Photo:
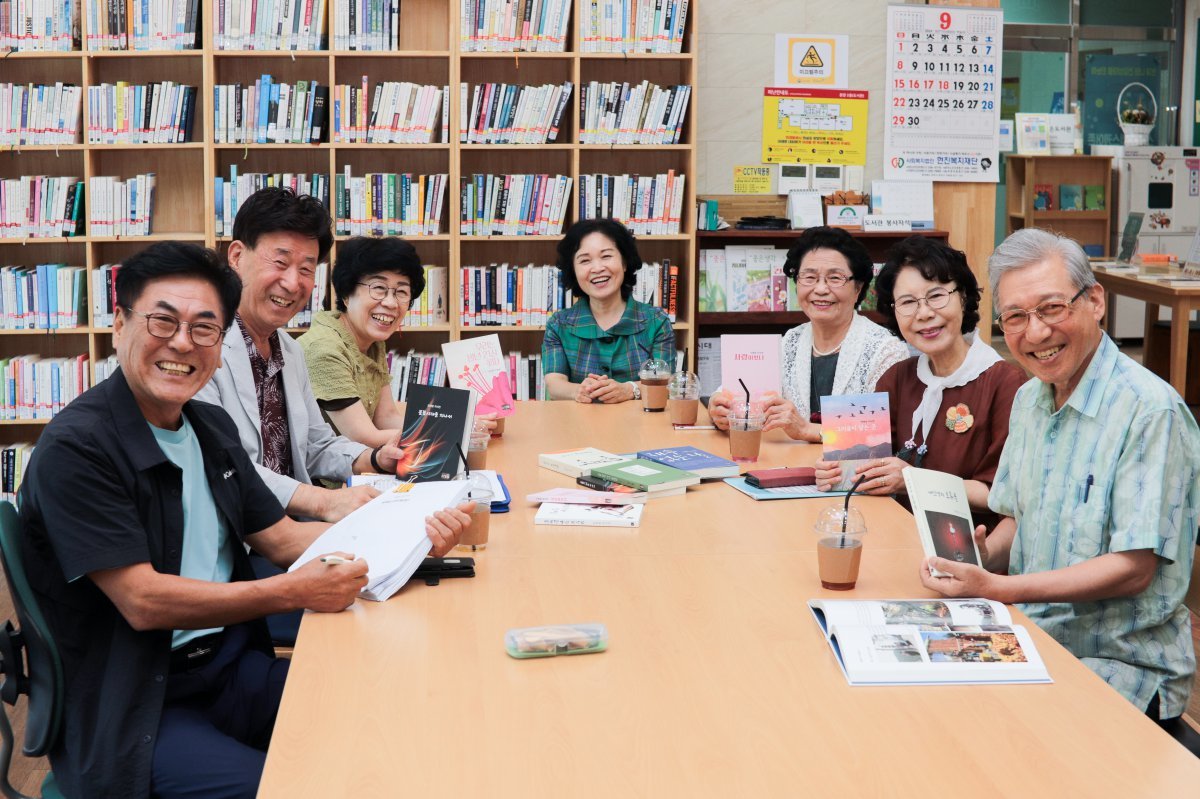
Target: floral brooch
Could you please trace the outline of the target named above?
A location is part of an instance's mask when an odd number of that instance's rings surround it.
[[[974,418],[966,404],[960,403],[947,409],[945,424],[947,428],[953,432],[963,434],[973,426]]]

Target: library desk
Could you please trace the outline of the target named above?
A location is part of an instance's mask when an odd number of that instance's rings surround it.
[[[1114,273],[1096,269],[1095,273],[1097,280],[1110,296],[1114,294],[1126,296],[1145,302],[1144,345],[1149,345],[1151,329],[1159,317],[1159,306],[1165,306],[1171,310],[1169,382],[1181,396],[1185,396],[1189,324],[1191,313],[1200,309],[1200,287],[1179,287],[1138,279],[1135,275]]]
[[[768,796],[927,797],[940,783],[966,786],[973,797],[1107,796],[1158,797],[1187,795],[1200,785],[1200,763],[1038,628],[1025,620],[1054,681],[1051,685],[891,687],[849,687],[804,603],[812,597],[869,598],[927,597],[917,578],[921,554],[912,517],[889,498],[856,497],[869,525],[858,588],[848,593],[820,588],[811,523],[829,499],[756,502],[719,482],[693,487],[683,496],[651,500],[638,529],[535,527],[525,494],[574,481],[536,466],[537,453],[590,444],[616,452],[683,443],[726,453],[726,439],[714,431],[673,431],[663,414],[643,414],[638,403],[601,407],[560,403],[524,403],[489,450],[488,465],[501,471],[512,493],[512,512],[493,516],[489,548],[476,554],[477,578],[409,585],[386,603],[357,602],[347,613],[305,615],[265,769],[260,797],[465,796]],[[519,661],[506,655],[502,640],[508,628],[572,622],[605,622],[610,634],[608,652]],[[820,448],[792,442],[774,432],[765,443],[760,466],[811,464]]]

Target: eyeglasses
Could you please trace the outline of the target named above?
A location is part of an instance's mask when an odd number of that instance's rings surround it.
[[[367,287],[369,296],[376,301],[384,301],[391,294],[399,305],[408,305],[411,300],[409,286],[403,286],[392,288],[380,283],[371,283],[361,282],[356,285]]]
[[[924,302],[929,309],[934,310],[943,308],[947,305],[952,294],[958,293],[959,289],[948,290],[943,288],[935,288],[928,292],[925,296],[920,298],[906,297],[896,301],[894,305],[895,312],[898,316],[909,317],[914,316],[917,312],[921,303]]]
[[[1069,316],[1073,303],[1086,292],[1088,288],[1082,288],[1068,301],[1051,301],[1045,302],[1032,309],[1016,309],[1007,311],[999,316],[997,322],[1004,333],[1020,333],[1028,327],[1030,314],[1035,314],[1044,325],[1052,325],[1061,323]]]
[[[129,308],[124,308],[127,313],[136,314],[145,318],[148,332],[153,336],[160,339],[168,340],[174,337],[181,326],[185,326],[188,330],[189,337],[196,346],[211,347],[218,343],[226,332],[218,325],[206,322],[190,323],[183,322],[170,315],[159,313],[145,313]]]
[[[830,289],[839,289],[854,279],[853,276],[840,273],[831,273],[823,275],[813,272],[805,272],[799,274],[796,279],[797,284],[802,286],[811,287],[817,285],[822,278]]]

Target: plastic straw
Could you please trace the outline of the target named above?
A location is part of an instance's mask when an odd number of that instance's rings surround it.
[[[686,346],[683,351],[682,367],[682,371],[685,372],[689,371],[688,366],[689,366],[688,357],[689,351]]]
[[[470,470],[466,456],[462,450],[461,443],[455,441],[455,445],[459,455],[463,463],[465,471],[465,476],[470,477]]]
[[[866,472],[860,476],[847,493],[845,499],[842,523],[841,537],[839,543],[839,548],[845,548],[848,517],[848,512],[850,499],[867,477]]]
[[[738,381],[741,385],[745,393],[746,397],[746,413],[748,417],[750,413],[750,406],[751,402],[749,389],[741,378],[738,378]]]

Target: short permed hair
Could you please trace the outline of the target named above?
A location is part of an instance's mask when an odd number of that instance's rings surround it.
[[[620,288],[622,298],[628,301],[636,281],[636,274],[643,262],[638,252],[634,235],[621,223],[613,219],[603,218],[592,218],[578,221],[569,228],[557,246],[557,265],[562,273],[563,284],[573,293],[576,299],[585,295],[575,275],[574,258],[584,238],[593,233],[599,233],[613,241],[622,259],[624,272]]]
[[[173,241],[163,241],[151,245],[122,262],[116,276],[116,303],[128,313],[141,296],[148,284],[156,279],[182,277],[200,279],[212,285],[217,292],[223,315],[222,328],[227,330],[232,322],[240,300],[242,285],[240,278],[214,251],[193,243]]]
[[[337,256],[332,273],[332,284],[336,294],[336,308],[340,311],[346,311],[345,298],[351,296],[364,276],[384,272],[395,272],[408,277],[411,289],[411,298],[414,303],[425,288],[425,277],[420,257],[412,244],[400,238],[394,237],[376,238],[357,236],[339,244]]]
[[[232,238],[254,250],[261,236],[280,231],[292,232],[316,240],[319,247],[318,261],[325,261],[332,247],[333,237],[329,212],[321,202],[308,195],[298,195],[289,188],[268,187],[256,191],[241,204],[233,223]]]
[[[853,278],[859,285],[859,292],[854,304],[856,308],[865,298],[874,274],[872,258],[864,246],[844,229],[826,226],[819,226],[806,229],[790,248],[784,264],[784,272],[793,282],[797,280],[803,258],[813,250],[826,249],[836,251],[846,259]]]
[[[963,303],[963,317],[960,331],[965,334],[975,330],[980,320],[979,305],[982,293],[977,279],[970,267],[964,253],[939,240],[913,235],[892,246],[884,267],[876,278],[879,313],[883,316],[885,326],[899,337],[900,331],[895,312],[894,295],[895,282],[901,270],[907,267],[913,267],[927,280],[942,284],[954,283]]]

